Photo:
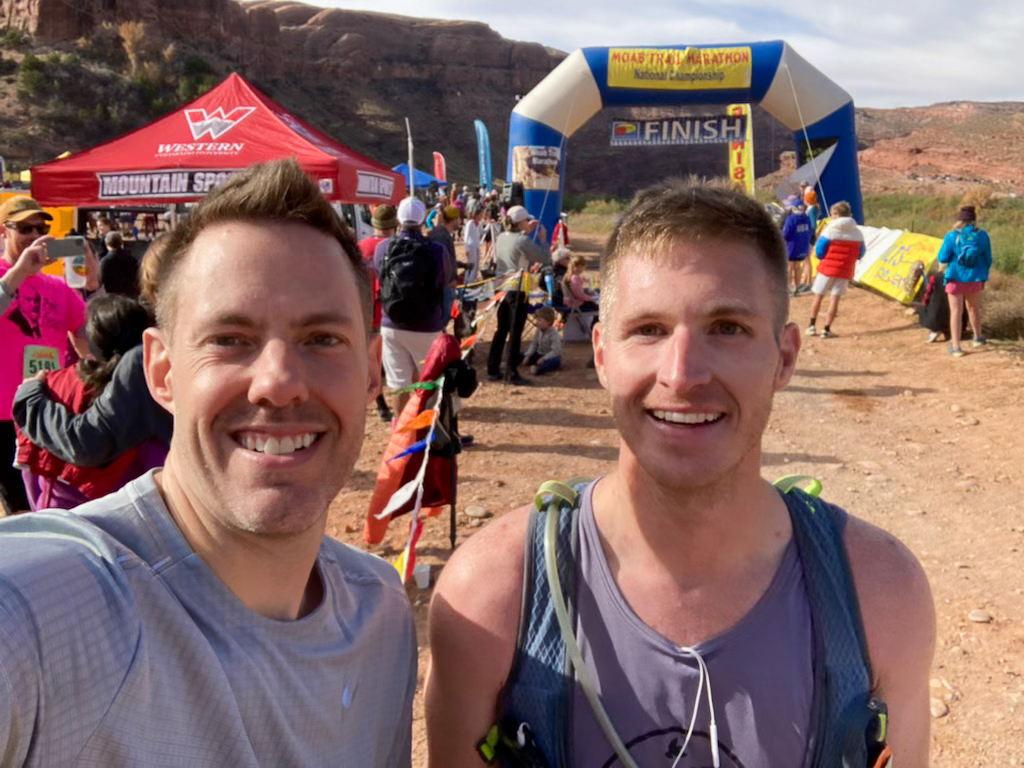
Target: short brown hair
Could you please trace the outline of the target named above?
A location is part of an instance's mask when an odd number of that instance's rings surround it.
[[[554,324],[556,317],[556,311],[551,307],[545,306],[541,306],[534,311],[535,317],[546,320],[550,325]]]
[[[140,260],[139,275],[140,300],[148,306],[151,312],[155,312],[158,291],[156,282],[160,263],[170,237],[170,232],[162,232],[152,240]]]
[[[852,215],[852,210],[850,204],[846,201],[838,201],[830,207],[830,215],[836,217],[848,217]]]
[[[704,240],[749,243],[762,255],[761,261],[767,273],[777,311],[775,330],[781,330],[788,317],[789,302],[787,276],[788,261],[781,233],[763,206],[745,194],[722,185],[682,179],[670,179],[640,191],[614,229],[608,241],[600,268],[601,297],[600,320],[606,324],[613,306],[620,263],[625,253],[641,248],[652,255],[670,248],[674,243]]]
[[[316,183],[311,180],[292,157],[253,165],[217,187],[199,203],[186,220],[170,232],[166,243],[154,259],[153,290],[155,295],[158,324],[169,329],[173,322],[175,288],[180,265],[201,232],[212,225],[231,221],[272,222],[287,222],[307,225],[336,239],[351,263],[368,336],[372,331],[372,304],[371,281],[353,234],[320,192]]]

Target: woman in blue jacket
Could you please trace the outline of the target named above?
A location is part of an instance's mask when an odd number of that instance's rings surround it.
[[[977,227],[976,210],[974,206],[962,206],[959,212],[957,225],[945,237],[938,253],[938,261],[946,266],[945,275],[945,291],[949,300],[951,319],[951,340],[950,353],[955,357],[962,357],[964,353],[960,345],[963,313],[965,301],[973,335],[973,347],[983,346],[987,341],[981,332],[980,298],[992,264],[991,246],[988,234]]]

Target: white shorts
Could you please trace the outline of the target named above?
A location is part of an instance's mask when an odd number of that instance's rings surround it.
[[[819,273],[815,277],[811,290],[815,295],[824,295],[829,294],[835,296],[841,296],[847,291],[849,280],[842,278],[825,276]]]
[[[382,339],[382,358],[387,386],[393,389],[399,389],[410,385],[419,379],[421,366],[428,354],[432,344],[440,332],[419,332],[382,327],[380,331]]]

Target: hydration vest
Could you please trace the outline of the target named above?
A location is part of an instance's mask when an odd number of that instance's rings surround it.
[[[871,672],[858,601],[840,527],[840,509],[795,486],[805,478],[782,478],[777,483],[790,515],[810,609],[814,658],[810,737],[811,768],[863,768],[883,764],[888,752],[886,744],[887,714],[885,703],[871,696]],[[498,720],[477,748],[490,765],[496,760],[506,768],[566,768],[570,766],[571,742],[570,703],[575,683],[572,667],[555,613],[545,560],[545,531],[548,515],[557,515],[554,549],[561,591],[575,627],[576,564],[579,533],[578,513],[580,493],[586,482],[569,481],[572,486],[548,482],[540,487],[525,539],[523,596],[516,652],[510,674],[499,698]]]

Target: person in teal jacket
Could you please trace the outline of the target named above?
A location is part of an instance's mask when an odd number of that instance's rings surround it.
[[[988,234],[977,226],[976,206],[962,206],[959,211],[957,224],[944,238],[938,254],[938,261],[945,266],[945,291],[949,300],[951,319],[951,338],[950,353],[955,357],[962,357],[961,338],[962,320],[965,302],[973,334],[972,346],[979,347],[987,343],[987,339],[982,335],[981,320],[981,295],[992,264],[991,244]]]

